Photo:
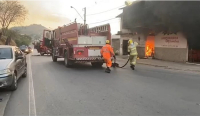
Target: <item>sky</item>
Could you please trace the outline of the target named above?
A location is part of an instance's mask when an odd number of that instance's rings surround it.
[[[27,26],[25,25],[36,24],[40,24],[48,28],[53,29],[57,28],[58,26],[62,26],[69,23],[74,21],[75,18],[78,18],[75,20],[79,23],[83,23],[84,21],[80,17],[76,11],[72,8],[69,6],[72,6],[80,13],[83,18],[83,14],[84,14],[83,8],[86,7],[86,23],[89,24],[89,27],[92,27],[108,23],[110,23],[111,27],[111,30],[112,34],[116,34],[120,29],[120,19],[118,18],[111,20],[107,21],[106,20],[114,18],[121,13],[123,12],[116,7],[119,7],[125,5],[125,0],[19,0],[28,10],[28,15],[26,20],[20,25]],[[109,10],[115,8],[117,9],[111,10],[111,11],[98,14],[95,13],[97,13]],[[97,14],[95,15],[89,15],[91,14]],[[96,23],[97,21],[102,23]],[[104,23],[100,21],[105,21]],[[134,0],[129,0],[132,1]]]

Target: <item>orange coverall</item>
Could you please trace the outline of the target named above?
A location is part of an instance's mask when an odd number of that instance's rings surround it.
[[[112,63],[111,58],[113,54],[114,56],[113,47],[112,49],[111,45],[107,44],[104,46],[103,46],[100,52],[101,52],[101,54],[103,57],[106,63],[106,66],[110,68],[112,65]]]

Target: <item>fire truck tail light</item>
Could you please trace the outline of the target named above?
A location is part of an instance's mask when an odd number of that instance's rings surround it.
[[[76,50],[76,54],[78,55],[82,55],[84,51],[85,50]]]
[[[79,52],[78,51],[78,55],[81,55],[83,53]]]

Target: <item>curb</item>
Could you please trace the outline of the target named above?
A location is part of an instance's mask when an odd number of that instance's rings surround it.
[[[144,63],[137,63],[140,64],[147,65],[157,67],[164,67],[165,69],[178,70],[186,71],[191,72],[200,72],[200,70],[197,70],[193,69],[195,70],[187,69],[182,69],[174,67],[164,66],[159,65],[155,65]]]
[[[163,65],[158,65],[146,63],[140,62],[138,60],[137,64],[148,65],[148,66],[161,67],[166,68],[164,69],[178,70],[186,71],[191,72],[200,72],[200,70],[192,69],[194,70],[188,69],[182,69],[175,67],[171,67]],[[192,63],[187,63],[186,61],[186,64],[195,65],[199,65],[200,67],[200,64]],[[119,58],[118,61],[122,61],[127,59],[126,58]]]
[[[137,63],[137,64],[141,64],[146,65],[158,67],[163,67],[167,68],[168,66],[156,65],[146,63],[138,62]]]
[[[0,103],[0,116],[4,116],[4,114],[6,107],[11,95],[11,92],[2,92],[0,95],[0,96],[2,100]]]
[[[194,65],[200,66],[200,64],[196,63],[185,62],[187,63],[185,64]]]

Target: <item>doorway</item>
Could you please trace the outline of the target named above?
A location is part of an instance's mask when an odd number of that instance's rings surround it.
[[[128,55],[128,40],[123,40],[123,55]]]
[[[154,53],[155,43],[155,36],[148,36],[145,44],[145,57],[148,57],[146,58],[150,57],[154,57]]]

